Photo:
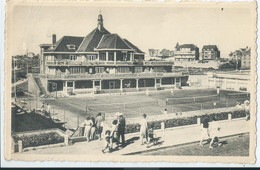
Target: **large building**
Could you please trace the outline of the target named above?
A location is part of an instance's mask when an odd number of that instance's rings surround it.
[[[202,60],[216,60],[220,58],[220,52],[216,45],[204,45],[202,49],[201,56],[202,56]]]
[[[187,44],[179,45],[177,42],[174,53],[175,61],[192,61],[199,60],[199,48],[193,44]]]
[[[246,48],[245,52],[244,50],[241,58],[241,69],[250,69],[251,61],[251,49],[250,48]]]
[[[41,44],[41,57],[40,74],[37,76],[32,74],[29,80],[29,91],[44,94],[54,91],[81,93],[90,92],[94,90],[104,91],[118,91],[129,90],[133,91],[150,88],[163,88],[181,86],[181,82],[185,82],[184,77],[188,78],[180,73],[172,73],[172,62],[158,61],[145,61],[144,56],[144,52],[132,43],[126,39],[122,38],[117,34],[113,34],[106,30],[103,24],[103,18],[101,14],[99,14],[97,27],[86,36],[85,37],[65,36],[56,41],[56,35],[53,35],[52,40],[52,44]]]

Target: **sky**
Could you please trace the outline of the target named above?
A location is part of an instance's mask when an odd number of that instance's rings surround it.
[[[143,51],[147,53],[149,48],[160,49],[167,48],[165,49],[173,50],[177,42],[180,44],[196,44],[200,49],[205,45],[217,45],[221,53],[221,57],[226,57],[231,51],[251,45],[254,39],[252,32],[254,31],[253,28],[252,10],[246,7],[240,8],[234,8],[224,7],[223,9],[219,6],[211,6],[210,8],[200,7],[193,8],[189,7],[178,8],[169,6],[170,7],[112,7],[99,5],[99,6],[44,6],[15,6],[11,22],[12,35],[10,41],[12,45],[11,50],[11,55],[18,55],[25,54],[27,49],[31,52],[38,54],[40,51],[39,44],[47,43],[51,43],[51,34],[55,33],[58,41],[63,35],[80,36],[85,36],[93,30],[97,25],[97,19],[100,9],[104,20],[104,27],[112,33],[116,33],[123,38],[125,38],[137,46]]]

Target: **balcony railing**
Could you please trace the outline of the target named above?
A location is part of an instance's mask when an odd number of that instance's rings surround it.
[[[173,65],[173,62],[161,61],[137,61],[139,60],[133,61],[74,61],[66,60],[62,60],[60,61],[46,61],[46,65],[53,66],[84,66],[101,65],[121,65],[125,66],[140,65],[154,66],[161,65],[161,66],[166,65]]]
[[[66,74],[57,75],[41,74],[38,76],[51,79],[107,79],[120,79],[139,78],[146,78],[165,77],[176,77],[184,75],[181,73],[161,73],[157,72],[159,73],[125,73],[107,74],[103,73],[99,74],[70,74],[64,75]]]

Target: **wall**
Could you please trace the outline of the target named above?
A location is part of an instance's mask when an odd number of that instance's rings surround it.
[[[40,89],[38,88],[36,83],[32,74],[28,74],[28,92],[32,93],[33,94],[40,95]]]

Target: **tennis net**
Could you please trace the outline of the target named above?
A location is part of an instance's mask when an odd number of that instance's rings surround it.
[[[166,98],[166,103],[167,105],[176,104],[194,103],[197,102],[205,102],[218,100],[218,95],[207,95],[209,96],[205,96],[191,97],[175,98]]]
[[[115,110],[126,109],[140,107],[149,106],[158,105],[158,100],[150,100],[146,101],[132,102],[117,103],[103,104],[97,104],[87,105],[87,109],[90,110]]]
[[[227,98],[242,98],[249,99],[250,97],[250,93],[229,93],[231,94],[227,94]]]

